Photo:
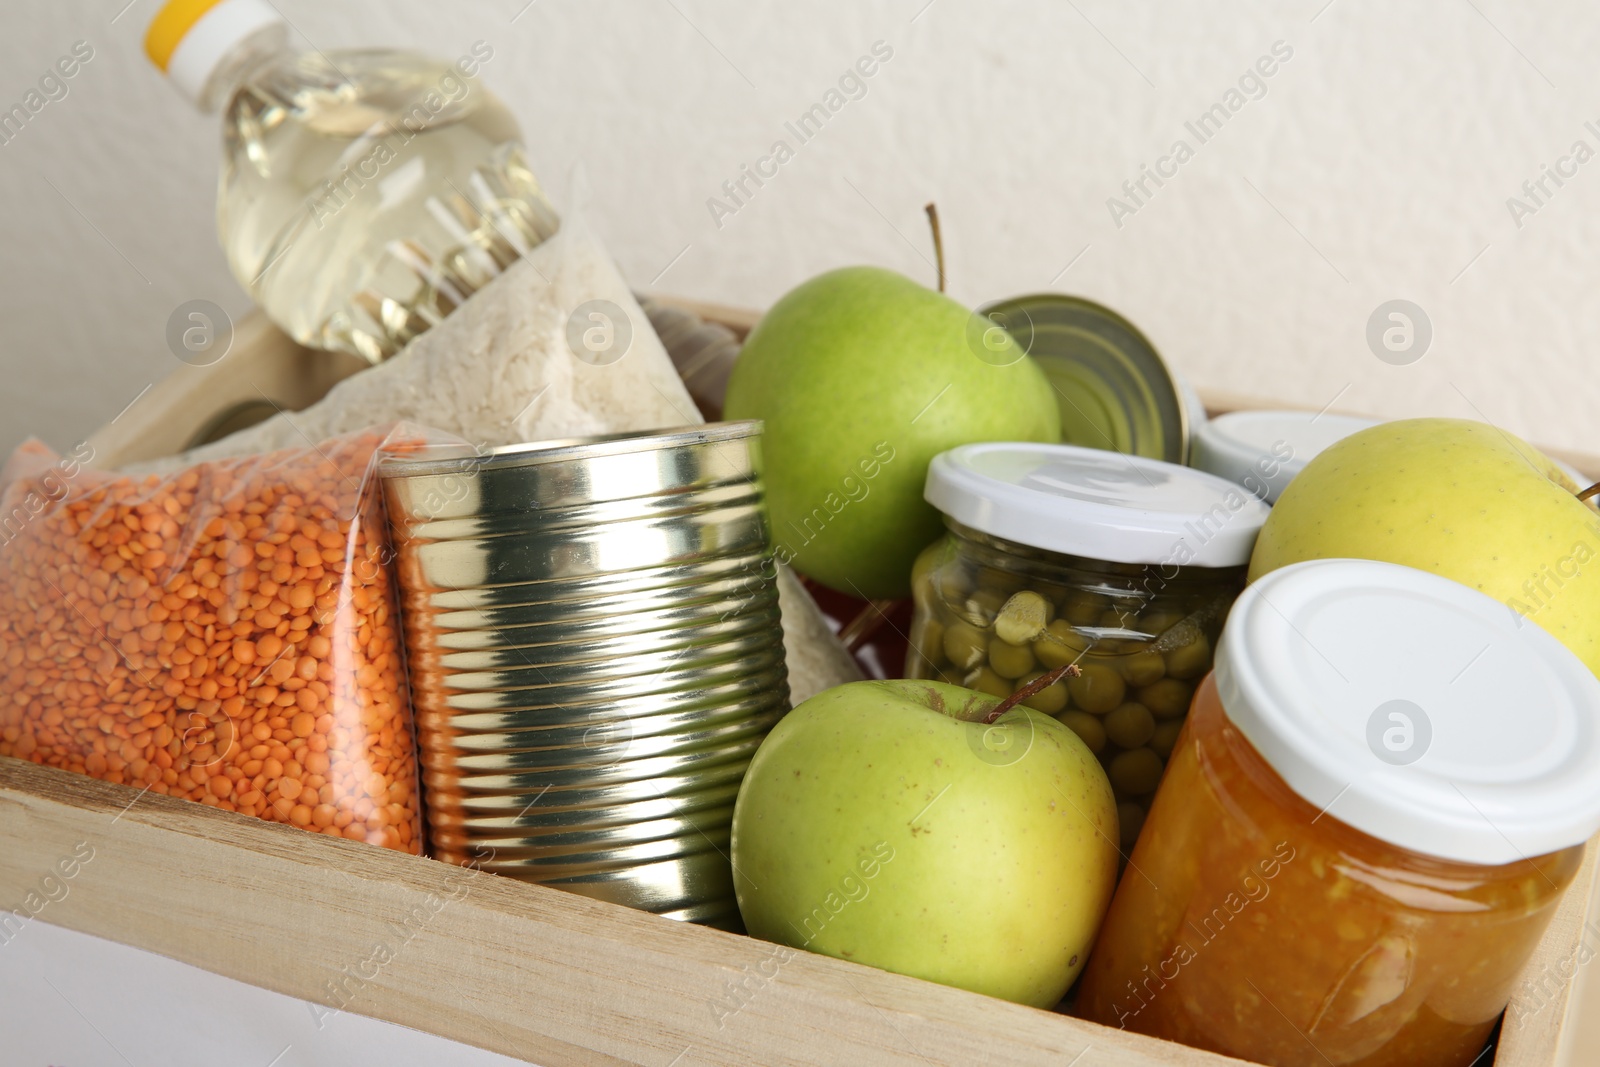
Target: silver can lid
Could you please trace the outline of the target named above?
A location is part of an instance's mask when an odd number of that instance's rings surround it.
[[[690,493],[733,482],[745,483],[760,478],[759,438],[764,424],[755,419],[682,428],[530,443],[479,450],[465,444],[434,445],[383,454],[376,469],[385,487],[392,523],[403,524],[480,517],[506,511],[521,513]]]
[[[1057,293],[1037,293],[996,302],[980,309],[974,322],[1000,325],[1042,369],[1054,390],[1061,417],[1063,442],[1183,463],[1187,457],[1196,413],[1183,384],[1145,335],[1122,315],[1089,299]],[[1203,407],[1199,408],[1199,421],[1205,420]]]

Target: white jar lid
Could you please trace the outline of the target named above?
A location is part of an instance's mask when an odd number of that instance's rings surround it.
[[[1237,485],[1190,468],[1157,460],[1077,446],[1007,442],[964,445],[936,456],[929,468],[924,497],[950,518],[984,533],[1036,548],[1107,561],[1133,564],[1220,567],[1246,565],[1257,535],[1271,509]]]
[[[1319,560],[1282,568],[1250,584],[1233,607],[1216,652],[1215,678],[1225,714],[1296,794],[1332,817],[1383,842],[1431,856],[1467,863],[1502,865],[1584,843],[1600,826],[1600,680],[1553,636],[1472,588],[1433,574],[1392,564],[1352,560]]]
[[[1272,504],[1295,475],[1317,454],[1348,435],[1379,424],[1373,420],[1341,415],[1288,411],[1241,411],[1221,415],[1198,427],[1191,441],[1190,465],[1246,487]]]

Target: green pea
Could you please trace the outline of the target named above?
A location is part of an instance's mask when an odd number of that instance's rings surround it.
[[[1116,669],[1102,663],[1080,664],[1081,674],[1077,677],[1069,678],[1067,682],[1070,697],[1074,706],[1084,711],[1099,715],[1107,714],[1122,702],[1126,689],[1125,681]]]
[[[1140,748],[1152,739],[1156,728],[1155,719],[1147,708],[1137,702],[1124,702],[1105,716],[1104,725],[1108,739],[1120,747],[1130,749]]]
[[[1030,648],[1025,645],[1018,647],[997,637],[990,640],[988,646],[988,655],[989,665],[995,673],[1004,678],[1016,679],[1035,669],[1036,663]]]
[[[1184,719],[1168,719],[1157,725],[1148,745],[1164,759],[1170,759],[1171,755],[1183,726]]]
[[[965,687],[1003,699],[1011,694],[1012,688],[1010,681],[1001,677],[988,667],[984,666],[969,674],[964,681]]]
[[[1111,608],[1103,612],[1097,621],[1099,627],[1111,629],[1131,629],[1133,623],[1137,622],[1137,618],[1132,614],[1115,608]]]
[[[998,613],[1008,596],[1005,592],[984,587],[980,588],[968,595],[965,603],[968,613],[982,618],[985,623],[991,622]]]
[[[1030,584],[1030,588],[1041,596],[1051,605],[1052,618],[1057,614],[1056,609],[1066,596],[1070,596],[1071,590],[1042,581],[1036,581]]]
[[[1103,598],[1093,594],[1080,592],[1069,595],[1062,604],[1060,616],[1075,626],[1095,626],[1106,608],[1106,602]]]
[[[1158,754],[1150,748],[1142,747],[1122,752],[1113,757],[1107,769],[1108,776],[1115,790],[1121,795],[1132,797],[1141,796],[1153,792],[1159,783],[1165,765]]]
[[[1099,651],[1119,654],[1133,651],[1144,647],[1144,641],[1132,638],[1108,636],[1102,636],[1097,639],[1095,648]],[[1135,616],[1113,609],[1102,613],[1095,625],[1101,630],[1122,630],[1131,629],[1133,623],[1137,621]]]
[[[1167,672],[1164,658],[1161,654],[1151,649],[1145,649],[1120,658],[1118,664],[1124,677],[1130,686],[1141,687],[1153,684],[1163,678]]]
[[[1044,631],[1032,645],[1034,655],[1047,669],[1054,669],[1078,660],[1092,643],[1091,639],[1079,633],[1065,619],[1057,619],[1047,625]]]
[[[1212,666],[1213,652],[1209,641],[1203,633],[1197,633],[1194,641],[1166,652],[1164,656],[1167,673],[1170,677],[1180,679],[1193,679],[1204,675]]]
[[[1158,637],[1174,626],[1183,621],[1186,616],[1183,612],[1167,609],[1156,609],[1148,612],[1142,616],[1137,628],[1142,632],[1148,634],[1152,637]]]
[[[1055,715],[1067,708],[1068,694],[1064,681],[1057,681],[1022,701],[1024,705],[1050,715]],[[1018,678],[1015,689],[1020,689],[1041,677],[1044,672],[1035,671]]]
[[[1098,718],[1083,712],[1069,710],[1056,717],[1080,738],[1091,753],[1098,755],[1106,746],[1106,735],[1103,726]]]
[[[1181,716],[1188,710],[1194,689],[1190,683],[1171,678],[1164,679],[1136,690],[1136,698],[1158,718],[1173,718]]]
[[[983,662],[987,649],[988,639],[980,629],[964,621],[954,621],[947,627],[942,639],[943,649],[948,660],[958,669],[969,670]]]
[[[1053,614],[1052,606],[1042,595],[1030,590],[1024,590],[1014,594],[1005,602],[996,618],[994,626],[996,635],[1011,645],[1025,645],[1037,639],[1050,621]]]

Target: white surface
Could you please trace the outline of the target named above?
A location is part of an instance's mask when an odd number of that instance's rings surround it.
[[[1324,560],[1286,567],[1252,583],[1235,603],[1216,651],[1216,681],[1227,716],[1294,791],[1320,810],[1376,838],[1425,854],[1470,863],[1503,864],[1581,844],[1600,829],[1600,731],[1593,710],[1600,705],[1600,683],[1578,658],[1540,627],[1525,624],[1502,604],[1467,586],[1415,569],[1368,561]]]
[[[1373,420],[1323,413],[1283,411],[1245,411],[1225,414],[1200,426],[1192,440],[1190,465],[1241,485],[1256,493],[1264,489],[1267,503],[1274,503],[1290,482],[1314,456],[1346,436],[1377,424]]]
[[[275,0],[292,24],[320,48],[401,45],[453,58],[480,38],[496,48],[481,77],[521,115],[535,164],[566,208],[571,167],[585,165],[597,227],[638,286],[760,307],[824,268],[870,261],[933,281],[922,204],[937,199],[945,228],[952,292],[970,304],[1047,287],[1080,293],[1125,313],[1194,384],[1385,416],[1424,414],[1485,418],[1547,445],[1600,450],[1591,428],[1600,390],[1592,359],[1600,340],[1600,160],[1588,162],[1518,229],[1505,202],[1580,137],[1600,147],[1583,123],[1600,117],[1600,6],[1578,0],[1420,0],[1400,5],[1358,0],[1248,0],[1222,8],[1199,0],[890,0],[558,2],[554,0]],[[215,243],[213,212],[218,154],[216,118],[197,115],[143,58],[138,45],[155,0],[6,4],[0,22],[0,104],[14,104],[76,39],[92,41],[97,57],[0,152],[0,450],[31,433],[64,448],[116,414],[149,382],[177,366],[162,337],[167,317],[183,300],[210,298],[236,314],[246,307]],[[1294,57],[1119,230],[1106,204],[1281,38]],[[706,201],[751,165],[880,38],[895,57],[719,229]],[[1367,316],[1389,298],[1416,300],[1433,319],[1433,349],[1407,368],[1380,363],[1364,341]]]
[[[212,74],[240,42],[269,26],[281,23],[281,15],[265,0],[224,0],[201,16],[182,38],[169,60],[167,78],[191,102],[198,102]]]
[[[936,456],[929,468],[925,498],[947,516],[984,533],[1034,547],[1077,556],[1124,563],[1235,568],[1246,564],[1270,508],[1240,487],[1201,471],[1157,460],[1068,445],[997,443],[964,445]]]
[[[33,920],[0,949],[0,1033],[5,1037],[0,1059],[9,1067],[88,1067],[92,1065],[162,1065],[166,1067],[368,1067],[520,1067],[523,1062],[352,1013],[332,1013],[299,1000],[230,980],[164,957]]]

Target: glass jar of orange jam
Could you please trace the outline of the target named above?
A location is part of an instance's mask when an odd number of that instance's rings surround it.
[[[1260,579],[1237,602],[1217,650],[1216,667],[1200,688],[1085,972],[1076,1009],[1088,1019],[1277,1067],[1467,1067],[1474,1063],[1583,856],[1582,843],[1600,827],[1599,682],[1555,639],[1478,592],[1439,577],[1386,564],[1339,560],[1299,564]]]

